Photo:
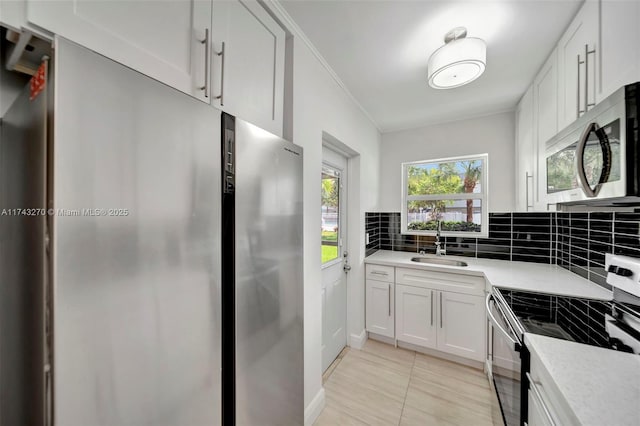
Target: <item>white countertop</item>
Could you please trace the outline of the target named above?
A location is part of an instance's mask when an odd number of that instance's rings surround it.
[[[598,426],[609,425],[613,426],[636,425],[640,424],[640,355],[626,353],[527,333],[525,337],[525,343],[528,349],[536,354],[553,379],[555,388],[563,397],[577,419],[581,424]]]
[[[412,262],[411,258],[420,255],[416,253],[380,250],[364,259],[365,263],[447,272],[453,272],[468,275],[484,276],[489,284],[496,287],[553,294],[604,300],[611,300],[613,293],[557,265],[475,258],[445,255],[444,258],[464,261],[468,263],[468,267],[460,267],[428,264]]]

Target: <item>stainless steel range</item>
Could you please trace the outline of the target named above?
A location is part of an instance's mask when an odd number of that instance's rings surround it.
[[[527,421],[527,401],[528,381],[525,374],[529,371],[529,353],[524,343],[524,333],[532,333],[609,349],[628,352],[640,353],[640,294],[629,293],[634,290],[640,293],[640,259],[607,255],[608,284],[626,289],[614,288],[614,300],[600,300],[549,294],[494,288],[487,298],[486,307],[491,326],[491,345],[490,349],[491,373],[506,426],[524,425]]]

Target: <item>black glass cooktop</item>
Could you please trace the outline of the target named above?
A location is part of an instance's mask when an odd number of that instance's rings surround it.
[[[612,302],[606,301],[519,291],[500,289],[500,292],[526,332],[564,339],[595,346],[610,348],[609,337],[605,327],[605,314],[612,314]]]

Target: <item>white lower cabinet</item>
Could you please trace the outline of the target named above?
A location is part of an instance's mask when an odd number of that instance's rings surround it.
[[[556,387],[552,386],[553,378],[544,366],[541,360],[536,352],[530,348],[530,371],[527,375],[529,381],[528,398],[527,426],[536,426],[573,425],[578,424],[574,416],[570,415],[570,408],[562,395]]]
[[[394,336],[394,300],[393,282],[386,281],[366,280],[366,327],[367,331],[383,336],[393,338]]]
[[[396,339],[417,345],[436,348],[436,313],[434,307],[434,302],[436,291],[428,289],[402,285],[396,285]]]
[[[484,351],[483,304],[483,298],[479,296],[463,294],[396,284],[396,340],[434,349],[470,359],[481,361],[485,358]]]
[[[485,281],[483,277],[406,268],[395,268],[395,281],[392,267],[368,264],[366,268],[366,327],[367,331],[403,342],[482,362],[485,358],[485,330],[484,295]]]
[[[484,321],[484,298],[479,296],[440,291],[438,295],[439,300],[438,307],[439,312],[438,337],[438,350],[478,361],[483,361],[485,357],[484,339],[485,334]]]

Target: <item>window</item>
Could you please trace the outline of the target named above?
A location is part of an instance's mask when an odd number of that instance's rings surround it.
[[[418,235],[434,235],[437,228],[437,222],[442,221],[442,235],[453,235],[483,237],[488,236],[487,175],[488,154],[414,162],[402,164],[402,233]]]
[[[328,263],[340,258],[339,236],[340,238],[339,228],[340,222],[339,218],[340,208],[340,171],[327,165],[323,165],[321,182],[322,186],[321,191],[322,201],[321,205],[322,209],[322,235],[321,239],[322,249],[322,264]]]

